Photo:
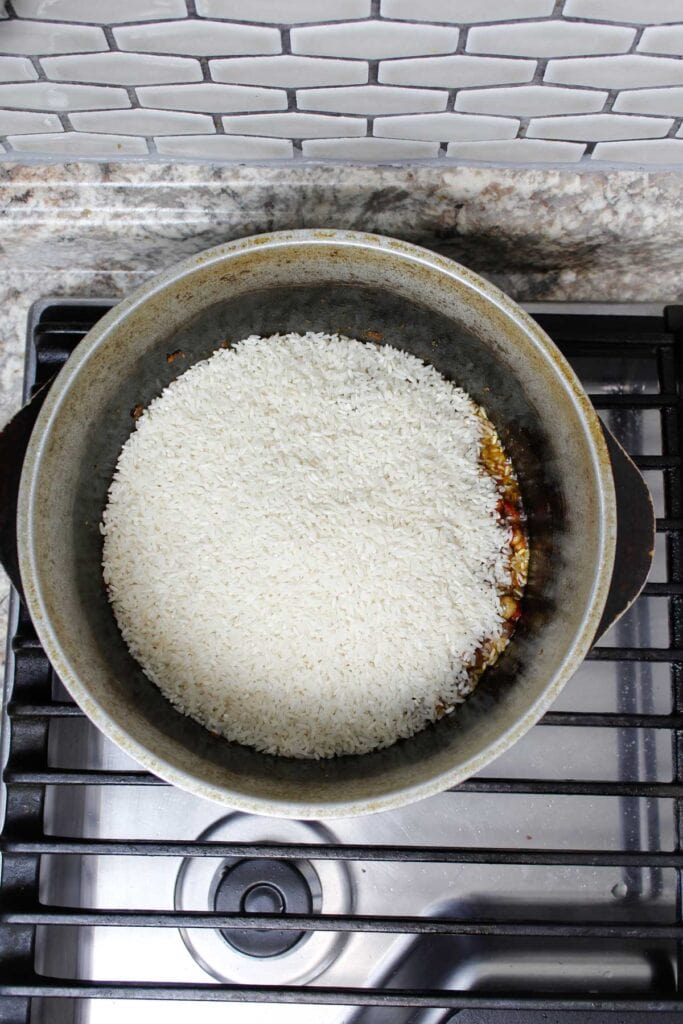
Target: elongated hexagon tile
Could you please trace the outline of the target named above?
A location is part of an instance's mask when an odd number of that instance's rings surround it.
[[[463,55],[406,60],[383,61],[379,67],[379,82],[383,84],[453,88],[482,85],[496,85],[531,82],[536,68],[536,61],[495,57],[478,57]]]
[[[59,0],[55,3],[44,0],[13,0],[14,11],[21,18],[46,18],[57,21],[93,23],[107,25],[124,22],[163,20],[187,16],[187,8],[184,0]]]
[[[93,133],[108,133],[126,135],[175,135],[180,133],[195,134],[211,134],[215,131],[212,117],[200,114],[171,111],[142,109],[137,108],[123,111],[102,111],[71,114],[71,124],[78,130]]]
[[[513,164],[518,163],[526,164],[541,163],[574,163],[580,160],[585,150],[585,145],[571,142],[539,140],[523,138],[506,141],[491,141],[450,143],[447,149],[447,157],[467,161],[478,161]]]
[[[224,57],[231,55],[245,55],[276,54],[281,52],[281,36],[277,28],[199,20],[185,20],[158,24],[128,25],[114,29],[114,36],[119,47],[124,50],[165,54]]]
[[[597,54],[614,54],[627,52],[635,37],[636,29],[628,27],[562,21],[558,20],[537,22],[493,25],[472,28],[468,34],[467,53],[474,53],[529,57],[555,57]]]
[[[455,109],[463,112],[520,116],[533,116],[559,114],[588,113],[601,111],[609,94],[604,91],[594,91],[586,89],[574,89],[544,85],[522,85],[485,89],[465,89],[456,94]]]
[[[366,21],[353,23],[313,26],[293,29],[290,34],[293,53],[317,56],[376,59],[453,53],[457,46],[460,31],[456,28],[397,22]]]
[[[543,17],[552,14],[555,0],[487,0],[483,4],[482,0],[422,0],[418,3],[413,0],[381,0],[381,13],[384,17],[417,21],[451,22],[455,24],[479,23],[512,19]]]
[[[0,82],[23,82],[36,80],[39,76],[32,64],[28,59],[21,57],[0,57]]]
[[[366,123],[364,119],[339,116],[332,116],[308,113],[293,112],[278,114],[262,114],[231,116],[222,118],[224,130],[231,134],[256,135],[286,138],[315,138],[341,136],[353,137],[366,135]]]
[[[209,113],[224,113],[242,111],[287,110],[287,96],[283,90],[212,83],[202,83],[194,85],[160,86],[141,87],[136,91],[142,107]]]
[[[447,103],[448,93],[444,91],[425,89],[399,88],[377,85],[368,85],[355,87],[299,90],[297,94],[297,104],[299,109],[312,111],[372,115],[399,113],[418,113],[444,111]]]
[[[545,75],[545,81],[554,83],[601,87],[615,89],[639,87],[648,87],[683,84],[683,61],[662,57],[643,56],[635,54],[627,54],[619,56],[572,58],[564,60],[550,60]]]
[[[246,161],[272,159],[287,159],[293,156],[293,147],[291,141],[283,139],[250,137],[230,135],[196,136],[180,135],[156,138],[155,142],[158,154],[175,158],[218,161],[223,160],[241,160]]]
[[[105,135],[74,132],[68,132],[60,135],[35,135],[9,136],[8,140],[15,151],[45,157],[59,155],[67,157],[91,157],[115,159],[125,156],[145,155],[149,152],[144,139],[109,134]]]
[[[667,115],[675,117],[683,117],[683,86],[679,87],[632,90],[622,91],[616,98],[613,107],[613,111],[641,114]]]
[[[196,12],[201,16],[219,19],[224,18],[229,20],[279,24],[284,22],[291,25],[309,22],[323,21],[328,22],[367,17],[371,11],[371,0],[286,0],[286,4],[281,0],[196,0]]]
[[[101,84],[133,86],[137,85],[197,82],[202,80],[202,71],[199,61],[193,58],[119,52],[85,55],[71,55],[42,58],[41,65],[50,80]]]
[[[531,121],[527,130],[527,137],[589,142],[628,139],[660,138],[666,136],[673,123],[672,119],[622,114],[607,113],[601,114],[536,118]]]
[[[374,123],[374,136],[412,140],[432,140],[441,142],[462,140],[471,141],[501,139],[512,139],[517,133],[519,125],[518,120],[501,117],[473,116],[465,114],[441,113],[377,118]]]
[[[367,137],[354,139],[316,139],[303,141],[302,148],[304,157],[312,159],[327,159],[366,162],[382,162],[399,160],[434,159],[439,155],[439,142],[411,141]]]
[[[339,86],[365,84],[368,80],[368,64],[364,61],[328,59],[284,54],[277,56],[213,60],[209,62],[212,78],[220,82],[271,86],[287,88],[300,88],[312,86]]]
[[[596,145],[592,155],[592,160],[643,165],[683,165],[683,139],[665,138],[666,139],[603,142]]]
[[[566,0],[563,10],[564,16],[611,21],[651,24],[681,21],[681,0]]]

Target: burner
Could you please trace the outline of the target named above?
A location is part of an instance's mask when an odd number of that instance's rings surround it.
[[[346,914],[354,911],[348,867],[342,862],[331,860],[288,860],[267,857],[218,859],[204,857],[184,859],[177,877],[175,891],[175,907],[177,911],[200,910],[281,915],[326,914]],[[180,930],[184,943],[199,965],[218,980],[248,984],[284,984],[308,981],[320,974],[339,954],[347,938],[346,933],[280,929],[209,929]],[[338,842],[337,837],[318,823],[288,820],[274,821],[246,814],[236,813],[217,821],[196,838],[203,841],[312,844]]]
[[[218,882],[213,900],[216,911],[280,915],[312,913],[312,892],[304,875],[294,862],[272,859],[258,858],[239,861],[228,868]],[[286,930],[227,929],[220,931],[228,943],[241,952],[255,957],[270,957],[285,953],[305,937],[306,932]]]

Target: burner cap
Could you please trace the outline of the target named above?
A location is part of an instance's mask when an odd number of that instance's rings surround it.
[[[274,857],[252,858],[247,856],[226,858],[189,856],[183,860],[176,879],[174,905],[178,912],[210,911],[275,914],[272,932],[259,925],[257,929],[180,928],[182,940],[199,967],[221,982],[251,985],[288,985],[308,982],[326,970],[345,946],[349,932],[286,930],[281,925],[287,914],[337,915],[351,912],[353,905],[350,873],[345,862],[329,859],[315,860],[315,847],[320,844],[336,844],[340,841],[328,828],[319,823],[259,817],[236,812],[210,824],[197,838],[202,841],[265,845],[269,843],[305,845],[311,849],[315,863],[303,858],[279,859]]]
[[[293,862],[274,859],[257,858],[238,861],[228,868],[219,881],[214,894],[214,908],[220,912],[236,912],[244,914],[310,914],[312,909],[312,894],[307,880]],[[305,931],[253,929],[222,929],[221,934],[232,947],[247,955],[255,957],[273,957],[287,952],[306,935]]]

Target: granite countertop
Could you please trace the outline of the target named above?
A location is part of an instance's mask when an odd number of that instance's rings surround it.
[[[86,163],[61,165],[5,165],[0,168],[0,207],[2,211],[0,298],[0,422],[5,423],[20,406],[27,313],[32,302],[47,296],[121,297],[158,272],[186,256],[229,239],[274,230],[307,227],[341,227],[396,236],[433,248],[472,267],[520,301],[672,302],[683,298],[683,195],[680,172],[590,171],[472,167],[301,164],[236,166]],[[8,586],[0,577],[0,628],[4,633]]]

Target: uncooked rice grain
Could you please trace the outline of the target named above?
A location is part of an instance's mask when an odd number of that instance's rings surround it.
[[[220,735],[269,753],[309,758],[366,752],[411,735],[463,700],[474,685],[468,669],[485,641],[505,635],[499,595],[509,583],[509,531],[497,514],[498,489],[480,463],[481,420],[471,399],[430,366],[404,351],[320,333],[251,337],[192,366],[148,406],[120,454],[102,523],[104,579],[121,633],[133,656],[175,707]]]

